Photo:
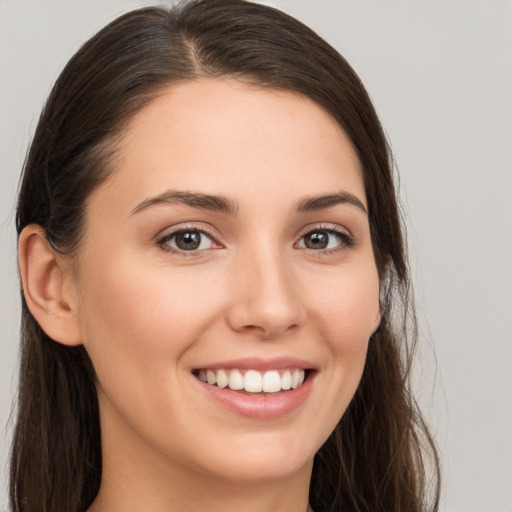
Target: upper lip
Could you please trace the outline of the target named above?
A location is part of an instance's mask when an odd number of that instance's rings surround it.
[[[215,362],[197,366],[195,369],[202,369],[206,370],[211,369],[252,369],[260,371],[264,371],[276,369],[285,369],[294,368],[307,370],[308,369],[313,369],[316,367],[309,361],[294,357],[283,356],[267,359],[256,357],[249,357]]]

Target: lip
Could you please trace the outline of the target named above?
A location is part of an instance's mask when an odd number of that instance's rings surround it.
[[[303,359],[292,357],[278,357],[270,359],[265,359],[257,357],[250,357],[248,358],[235,359],[210,363],[196,367],[195,369],[212,370],[224,369],[228,370],[235,369],[239,369],[243,370],[252,369],[260,371],[274,370],[294,368],[306,370],[315,370],[315,365]]]
[[[297,368],[307,370],[307,377],[303,384],[297,388],[280,392],[274,395],[254,394],[248,394],[226,388],[221,388],[203,382],[191,373],[191,376],[202,391],[211,400],[232,412],[238,415],[249,418],[263,420],[277,419],[292,413],[300,408],[310,394],[317,373],[311,363],[301,359],[286,357],[281,357],[268,360],[257,358],[248,358],[217,362],[196,367],[206,370],[211,369],[254,369],[260,371],[275,369]]]

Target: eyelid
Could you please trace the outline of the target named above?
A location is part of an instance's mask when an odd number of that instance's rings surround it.
[[[156,238],[156,244],[163,250],[185,257],[197,257],[214,250],[224,248],[224,245],[218,241],[218,235],[213,232],[214,230],[203,225],[194,223],[195,224],[184,224],[171,227],[160,232]],[[296,247],[299,242],[307,235],[316,231],[324,231],[333,234],[338,237],[339,243],[335,248],[325,249],[312,249],[305,247],[298,248],[320,255],[325,255],[342,251],[348,249],[354,245],[356,241],[355,238],[348,229],[337,224],[320,223],[316,225],[309,225],[301,230],[300,234],[297,241],[294,245]],[[211,239],[213,246],[205,249],[198,249],[187,251],[169,246],[167,242],[180,233],[189,231],[196,231],[206,236]]]
[[[219,249],[224,247],[217,239],[218,237],[209,229],[203,226],[200,226],[196,224],[182,224],[184,225],[173,226],[172,228],[168,228],[159,233],[156,238],[156,243],[161,249],[183,257],[199,256],[214,249]],[[167,242],[180,233],[186,232],[188,231],[196,231],[210,238],[214,246],[206,249],[199,249],[187,251],[181,250],[167,245]]]
[[[317,225],[310,225],[303,229],[295,245],[296,245],[307,235],[319,231],[323,231],[337,235],[341,243],[337,247],[329,249],[310,249],[306,247],[300,247],[300,249],[304,249],[313,253],[317,253],[319,255],[323,255],[341,251],[351,247],[356,243],[355,237],[351,234],[349,230],[337,224],[328,224],[322,223]]]

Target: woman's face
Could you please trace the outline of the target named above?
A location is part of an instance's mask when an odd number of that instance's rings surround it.
[[[135,459],[137,466],[195,472],[229,480],[271,479],[311,470],[312,459],[344,413],[358,385],[364,366],[368,340],[379,324],[379,281],[372,249],[360,163],[347,137],[322,108],[300,95],[250,87],[231,80],[204,80],[174,85],[131,120],[121,145],[119,164],[111,178],[90,196],[86,212],[86,228],[78,264],[77,288],[80,329],[97,374],[105,460]]]

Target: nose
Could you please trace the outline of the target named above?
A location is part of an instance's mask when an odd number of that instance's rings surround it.
[[[276,250],[263,254],[242,255],[231,275],[233,294],[227,312],[227,321],[232,330],[242,333],[251,333],[263,339],[275,339],[297,329],[304,321],[306,315],[292,267],[285,257]]]

